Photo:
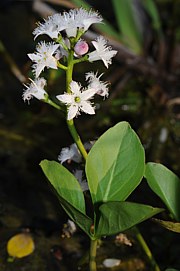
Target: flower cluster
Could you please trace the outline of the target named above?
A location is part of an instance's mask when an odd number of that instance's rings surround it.
[[[52,40],[48,43],[43,41],[39,42],[36,48],[36,52],[28,54],[28,56],[33,62],[32,68],[35,79],[31,80],[31,84],[29,86],[25,85],[26,88],[23,94],[23,99],[29,101],[33,96],[36,98],[45,102],[51,101],[47,93],[44,89],[46,82],[44,78],[40,78],[41,73],[43,72],[45,68],[57,69],[59,68],[64,70],[68,73],[73,67],[74,65],[84,61],[95,62],[93,61],[101,60],[107,69],[112,62],[112,58],[117,52],[107,45],[107,41],[101,36],[97,37],[92,43],[95,49],[94,51],[89,52],[90,45],[81,37],[89,28],[93,24],[102,22],[102,17],[96,12],[92,10],[87,11],[86,9],[81,8],[79,9],[72,9],[68,12],[65,12],[61,14],[55,14],[49,17],[44,22],[39,24],[33,32],[35,39],[41,35],[48,35]],[[68,83],[66,92],[64,94],[56,95],[61,104],[66,106],[67,110],[67,119],[70,120],[77,116],[82,112],[89,114],[95,114],[95,108],[91,101],[94,97],[97,94],[103,97],[108,97],[108,83],[100,80],[102,75],[92,72],[86,74],[87,87],[82,87],[80,83],[71,79]],[[55,102],[49,102],[51,105]]]

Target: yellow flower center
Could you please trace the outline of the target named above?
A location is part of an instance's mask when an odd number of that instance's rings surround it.
[[[81,101],[80,97],[76,96],[74,99],[74,100],[76,103],[80,103]]]

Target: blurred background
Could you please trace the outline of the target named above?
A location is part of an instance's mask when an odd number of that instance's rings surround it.
[[[45,158],[56,160],[62,148],[68,146],[73,143],[64,120],[59,112],[34,98],[29,104],[22,102],[23,85],[32,75],[31,68],[32,64],[26,54],[34,52],[37,42],[49,38],[42,36],[35,41],[32,34],[37,22],[54,13],[82,6],[87,8],[92,7],[103,16],[105,23],[93,26],[86,34],[86,39],[91,40],[100,34],[106,37],[109,43],[118,53],[107,71],[101,62],[81,64],[76,67],[74,77],[78,81],[84,82],[84,73],[93,70],[103,74],[103,81],[111,82],[109,98],[104,101],[96,99],[97,112],[95,116],[82,115],[75,122],[78,130],[84,142],[96,139],[106,130],[118,122],[124,120],[128,121],[138,134],[145,148],[147,161],[160,162],[179,175],[180,111],[179,81],[180,69],[180,0],[91,0],[87,1],[75,0],[20,1],[12,0],[1,0],[0,5],[0,271],[40,271],[77,270],[77,264],[88,248],[88,240],[80,230],[70,239],[65,239],[61,237],[64,225],[67,221],[67,217],[50,188],[39,166],[40,161]],[[162,228],[151,221],[139,225],[146,240],[162,270],[170,266],[180,270],[180,254],[179,235]],[[151,270],[146,259],[133,236],[129,232],[129,237],[133,243],[132,247],[115,243],[115,237],[104,239],[98,253],[99,270],[107,270],[100,263],[107,258],[121,258],[123,264],[115,270]],[[9,238],[23,231],[28,228],[35,242],[35,251],[27,257],[9,262],[6,246]],[[54,99],[56,95],[65,92],[65,76],[63,71],[47,70],[43,75],[48,81],[48,91]],[[130,199],[156,206],[162,206],[160,200],[154,195],[143,181],[133,194]]]

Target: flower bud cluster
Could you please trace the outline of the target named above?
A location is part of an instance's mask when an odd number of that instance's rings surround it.
[[[36,52],[28,54],[28,56],[34,64],[32,66],[33,72],[35,79],[31,80],[31,84],[27,86],[23,94],[23,99],[29,101],[33,96],[40,100],[47,102],[49,98],[48,94],[44,89],[46,82],[44,78],[40,78],[41,73],[47,68],[56,69],[60,68],[66,71],[68,70],[68,65],[73,65],[85,61],[93,62],[98,60],[102,60],[106,68],[112,63],[112,58],[117,52],[107,45],[107,41],[101,36],[97,37],[97,39],[91,42],[95,49],[94,51],[90,52],[88,42],[81,38],[92,24],[102,22],[102,17],[98,13],[92,10],[88,11],[83,8],[78,9],[72,9],[68,12],[65,12],[61,14],[55,14],[49,17],[37,26],[33,33],[36,38],[41,35],[47,35],[53,40],[47,43],[43,41],[39,42],[36,48]],[[86,74],[86,80],[88,84],[87,88],[82,88],[80,83],[72,80],[67,87],[68,91],[66,93],[58,95],[57,98],[59,101],[67,106],[67,119],[70,120],[79,115],[81,111],[82,111],[88,114],[95,114],[95,111],[90,100],[97,94],[104,97],[108,97],[108,83],[99,80],[102,74],[98,76],[97,73],[90,72]]]

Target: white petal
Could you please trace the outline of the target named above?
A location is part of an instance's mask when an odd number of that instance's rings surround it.
[[[97,51],[99,50],[98,42],[96,41],[92,41],[93,46],[94,46]]]
[[[73,144],[69,146],[71,147],[64,148],[62,149],[58,157],[58,160],[62,163],[68,160],[72,160],[78,163],[80,163],[82,159],[82,157],[75,143]]]
[[[83,192],[86,191],[90,190],[89,189],[89,188],[88,184],[86,180],[83,180],[80,182],[79,183]]]
[[[74,154],[72,148],[71,150],[71,146],[70,148],[63,148],[61,151],[60,156],[59,154],[58,159],[61,163],[61,164],[70,159],[72,159],[72,158]]]
[[[91,115],[94,114],[95,114],[95,113],[94,109],[90,103],[91,102],[82,101],[81,104],[81,110],[86,113]]]
[[[102,58],[102,60],[106,68],[108,69],[108,64],[111,64],[111,61],[107,62],[105,58]]]
[[[73,98],[71,94],[64,94],[60,95],[57,95],[56,98],[60,101],[66,104],[71,104],[72,102],[72,98]]]
[[[59,46],[59,44],[50,43],[45,46],[47,46],[47,50],[48,54],[53,55],[58,48]]]
[[[67,27],[69,28],[65,28],[67,29],[65,30],[68,37],[76,37],[77,31],[77,27]]]
[[[54,69],[57,69],[57,62],[55,58],[53,57],[49,57],[46,62],[46,66]]]
[[[72,150],[73,154],[72,160],[78,163],[80,163],[82,159],[82,157],[78,149],[76,144],[75,143],[71,145],[70,148]]]
[[[97,90],[91,88],[89,89],[88,89],[82,92],[80,96],[81,99],[85,101],[86,100],[87,100],[93,97],[97,91]]]
[[[46,92],[42,89],[41,88],[37,88],[37,89],[36,93],[34,90],[33,96],[38,99],[41,100],[43,100],[45,97]]]
[[[27,100],[29,101],[33,96],[38,99],[41,100],[43,100],[45,97],[45,95],[48,95],[46,91],[45,91],[43,87],[45,86],[46,82],[44,78],[40,78],[33,81],[34,80],[30,79],[31,80],[31,84],[29,86],[25,85],[26,88],[28,88],[24,91],[23,96],[24,101]]]
[[[73,81],[70,83],[70,87],[71,91],[77,95],[80,95],[80,85],[75,81]]]
[[[96,61],[101,59],[101,58],[97,51],[96,50],[88,54],[88,60],[91,62]]]
[[[108,67],[108,65],[112,63],[112,57],[116,55],[117,51],[113,50],[109,51],[107,51],[102,54],[101,57],[103,62],[106,67],[107,69]]]
[[[78,105],[74,104],[72,104],[68,109],[68,113],[67,120],[70,120],[74,118],[78,113]]]
[[[28,54],[27,54],[29,58],[33,61],[38,61],[43,57],[39,56],[39,55],[40,54],[30,53]]]
[[[37,79],[38,76],[39,78],[40,73],[44,70],[45,66],[44,64],[40,63],[39,64],[33,65],[35,74]]]
[[[97,23],[99,23],[103,20],[100,18],[96,18],[95,16],[84,20],[83,23],[84,27],[84,31],[86,31],[92,24]]]

